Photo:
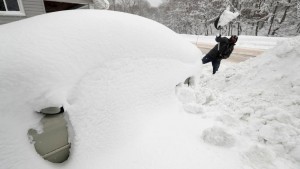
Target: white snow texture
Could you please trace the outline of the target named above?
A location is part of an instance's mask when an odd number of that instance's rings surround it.
[[[151,150],[147,137],[152,137],[145,130],[154,126],[155,121],[166,108],[176,106],[177,100],[173,90],[177,83],[194,73],[197,60],[201,59],[201,52],[195,47],[177,34],[166,27],[154,21],[137,16],[118,12],[93,10],[77,10],[52,13],[0,26],[0,94],[0,165],[1,169],[63,168],[78,169],[86,168],[90,169],[97,168],[140,168],[140,161],[149,160],[138,155],[144,152],[146,156],[151,156],[155,153],[145,152]],[[70,158],[64,164],[52,164],[39,156],[27,138],[27,130],[38,125],[41,115],[34,112],[50,106],[64,106],[74,129],[75,134],[72,143]],[[143,159],[138,160],[137,156]]]
[[[201,71],[195,87],[187,89],[183,86],[177,89],[178,98],[182,102],[184,110],[189,113],[192,108],[186,109],[186,105],[194,104],[195,110],[202,106],[203,117],[207,120],[213,120],[216,122],[206,126],[206,128],[202,133],[202,138],[205,143],[221,147],[235,147],[241,156],[240,157],[246,167],[258,169],[296,169],[300,168],[300,101],[300,38],[299,36],[294,38],[286,39],[280,43],[274,48],[257,57],[235,65],[229,66],[223,69],[213,76],[211,74],[211,65],[205,65]],[[200,97],[210,101],[196,101]],[[226,61],[222,66],[226,65]]]
[[[232,12],[231,13],[230,8],[226,8],[228,9],[224,10],[219,19],[219,21],[217,27],[221,26],[222,27],[226,25],[234,19],[238,17],[239,16],[239,12]]]
[[[76,169],[88,168],[125,169],[185,169],[300,169],[300,163],[300,47],[300,37],[288,39],[262,55],[238,64],[227,64],[223,61],[219,72],[215,75],[211,75],[211,64],[197,65],[202,53],[197,48],[169,29],[153,21],[133,15],[109,11],[78,10],[48,14],[5,25],[0,26],[0,138],[0,169],[51,169],[55,168]],[[44,160],[35,152],[26,135],[28,129],[38,125],[41,115],[34,112],[46,107],[63,105],[74,128],[70,158],[62,164],[53,164]],[[195,74],[193,85],[176,84]]]

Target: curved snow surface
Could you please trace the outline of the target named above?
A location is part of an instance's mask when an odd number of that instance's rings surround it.
[[[178,87],[176,91],[184,106],[179,105],[174,93],[174,86],[196,71],[197,61],[202,58],[198,49],[165,27],[150,20],[132,15],[108,11],[81,10],[54,13],[0,26],[0,116],[0,168],[17,169],[51,169],[55,168],[78,169],[86,168],[91,169],[138,169],[142,168],[157,169],[196,169],[200,168],[211,169],[299,169],[299,117],[299,104],[300,83],[298,74],[300,66],[299,37],[286,42],[264,55],[237,65],[221,70],[215,76],[211,76],[211,64],[204,65],[199,72],[200,79],[191,87]],[[26,135],[29,128],[38,127],[41,115],[34,112],[46,107],[64,105],[75,133],[71,139],[72,145],[70,157],[64,164],[53,164],[44,160],[35,152]]]
[[[168,142],[172,142],[171,138],[162,138],[169,132],[168,119],[162,120],[168,114],[176,114],[176,105],[177,101],[174,91],[174,86],[197,70],[196,64],[201,58],[201,52],[174,32],[159,23],[137,16],[118,12],[90,10],[77,10],[47,14],[5,25],[0,26],[0,129],[0,168],[12,169],[53,168],[87,169],[98,168],[139,168],[152,165],[159,167],[167,166],[171,164],[168,158],[174,155],[175,151],[160,151],[157,146],[163,146]],[[26,134],[29,128],[38,127],[42,115],[35,112],[47,107],[63,106],[68,114],[74,130],[70,158],[64,164],[53,164],[44,160],[35,152],[34,147],[30,144]],[[152,133],[151,129],[157,130],[157,123],[162,121],[167,123],[160,133]]]
[[[193,88],[184,87],[177,89],[178,96],[186,112],[191,113],[201,112],[207,120],[214,120],[213,126],[206,126],[202,133],[202,139],[205,143],[221,147],[232,147],[227,151],[237,151],[240,155],[240,160],[244,165],[240,168],[267,169],[300,169],[300,78],[299,74],[300,68],[300,36],[282,41],[279,45],[260,56],[235,65],[226,65],[226,62],[222,63],[220,72],[213,76],[211,74],[211,65],[204,65],[200,71],[198,81]],[[201,111],[194,111],[202,107]]]

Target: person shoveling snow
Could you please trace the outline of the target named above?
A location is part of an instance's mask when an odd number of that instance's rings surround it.
[[[231,54],[234,48],[235,43],[237,42],[238,38],[236,35],[232,35],[229,39],[225,37],[221,38],[221,33],[222,27],[226,25],[234,19],[238,17],[239,13],[240,12],[234,12],[234,13],[230,11],[230,7],[227,7],[227,9],[223,11],[219,17],[215,20],[214,25],[217,30],[220,30],[220,34],[216,36],[216,41],[219,43],[212,49],[211,49],[209,53],[205,56],[202,59],[203,64],[207,63],[212,62],[213,72],[214,75],[218,70],[222,59],[228,59]]]
[[[228,59],[231,54],[234,48],[235,43],[237,42],[238,38],[236,35],[232,35],[229,39],[225,37],[221,37],[221,35],[218,35],[215,40],[221,44],[219,44],[215,45],[215,47],[209,51],[209,53],[205,55],[202,59],[202,63],[205,64],[211,62],[212,62],[213,72],[214,75],[218,70],[222,59]],[[220,45],[220,48],[219,46]]]

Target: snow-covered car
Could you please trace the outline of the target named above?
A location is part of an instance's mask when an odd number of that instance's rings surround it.
[[[0,88],[1,92],[0,99],[1,125],[0,157],[1,167],[18,169],[37,168],[53,168],[53,164],[41,158],[64,147],[69,148],[67,141],[71,146],[69,159],[64,163],[56,165],[66,168],[119,168],[123,166],[131,167],[136,164],[127,161],[125,157],[131,158],[144,147],[143,153],[148,154],[155,144],[151,145],[156,139],[149,130],[158,124],[157,120],[177,109],[174,89],[176,85],[194,72],[197,68],[196,63],[201,57],[201,52],[194,46],[166,27],[154,21],[137,16],[120,12],[87,10],[78,10],[47,14],[0,26]],[[63,119],[60,123],[56,123],[61,117],[53,122],[45,122],[44,115],[36,112],[58,112],[61,105],[65,110]],[[33,145],[42,147],[43,151],[36,153]],[[59,146],[51,145],[54,139],[60,142]],[[53,136],[57,132],[68,131],[64,134]],[[68,138],[61,142],[57,138],[65,138],[66,134]],[[53,131],[48,128],[60,126]],[[27,139],[27,134],[31,138],[31,142]],[[51,148],[44,151],[47,146]],[[63,162],[61,160],[52,162]]]

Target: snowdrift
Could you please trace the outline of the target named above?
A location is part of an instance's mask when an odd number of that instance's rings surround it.
[[[116,155],[121,153],[121,147],[131,148],[127,144],[134,142],[149,124],[149,117],[167,107],[174,106],[177,100],[174,94],[174,86],[196,71],[196,61],[201,59],[201,53],[198,49],[164,26],[148,19],[128,14],[108,11],[77,10],[47,14],[5,25],[0,26],[0,117],[0,160],[1,168],[25,169],[40,168],[89,168],[107,168],[115,163],[124,167],[124,163],[119,163]],[[64,106],[74,129],[70,159],[62,164],[53,164],[44,160],[37,154],[27,138],[27,129],[34,127],[38,127],[41,115],[35,112],[50,106],[60,107]],[[113,162],[109,160],[117,160]]]
[[[0,26],[0,116],[0,168],[26,169],[39,168],[47,169],[60,168],[72,169],[95,168],[116,169],[120,168],[137,169],[143,168],[160,169],[170,168],[175,169],[192,168],[218,169],[222,168],[239,169],[299,169],[300,121],[300,81],[298,73],[300,68],[300,37],[282,42],[275,48],[258,57],[236,65],[231,65],[224,69],[224,64],[216,75],[211,76],[211,64],[203,65],[201,70],[197,70],[197,61],[202,58],[199,50],[165,27],[153,21],[129,14],[107,11],[80,10],[54,13]],[[74,130],[70,158],[62,164],[53,164],[44,160],[35,152],[26,135],[29,128],[38,127],[41,115],[35,112],[48,106],[64,106]],[[174,89],[176,85],[194,72],[199,71],[195,84],[189,87],[183,85],[177,87],[177,100]],[[184,105],[178,104],[178,100]]]
[[[229,66],[219,72],[214,76],[211,75],[211,65],[205,65],[199,74],[198,82],[193,89],[185,87],[179,90],[178,95],[183,104],[183,108],[190,113],[205,113],[206,118],[215,120],[215,124],[209,127],[203,131],[202,136],[203,141],[208,144],[224,147],[235,147],[240,155],[240,160],[247,166],[251,168],[263,169],[274,169],[289,168],[296,169],[300,167],[300,124],[300,78],[299,74],[300,68],[300,37],[295,37],[280,42],[276,47],[257,57],[236,65]],[[226,65],[225,61],[221,67]]]

